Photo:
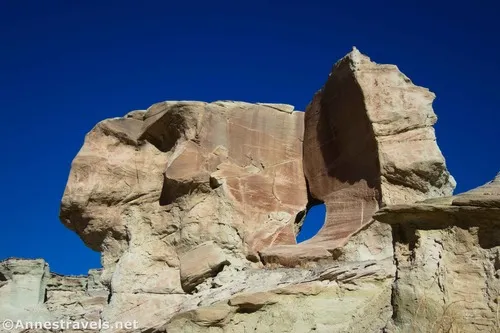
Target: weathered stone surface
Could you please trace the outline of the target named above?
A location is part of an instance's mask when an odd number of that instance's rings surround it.
[[[453,206],[469,206],[489,208],[500,208],[500,171],[496,176],[494,180],[480,187],[456,196],[453,198],[452,203]]]
[[[3,282],[0,290],[2,300],[2,304],[9,304],[20,308],[39,304],[43,302],[45,287],[49,278],[49,272],[47,264],[42,259],[32,260],[11,258],[0,262],[0,280]],[[23,293],[16,292],[16,290],[23,290]]]
[[[496,323],[499,264],[499,175],[494,182],[464,194],[449,198],[455,185],[436,143],[433,127],[436,117],[432,109],[433,93],[416,86],[393,65],[377,65],[355,49],[335,65],[324,88],[317,93],[305,113],[297,112],[292,105],[222,101],[210,103],[185,101],[165,102],[99,123],[86,137],[84,145],[74,160],[62,201],[60,216],[63,223],[78,234],[88,246],[102,254],[103,271],[90,271],[88,277],[68,277],[50,274],[44,261],[0,261],[0,317],[103,321],[113,324],[133,320],[139,324],[136,333],[185,332],[229,333],[256,332],[431,332],[459,327],[468,332],[490,332]],[[325,225],[315,237],[298,245],[295,240],[306,207],[323,201],[328,209]],[[99,333],[131,332],[111,327]],[[30,292],[20,298],[21,288]]]
[[[203,282],[206,278],[215,276],[222,270],[224,266],[229,264],[229,262],[221,249],[211,241],[199,245],[180,257],[180,276],[183,289],[187,292],[191,291],[199,284]]]
[[[45,292],[45,305],[49,311],[59,319],[63,319],[75,321],[93,322],[97,323],[101,317],[101,313],[103,309],[107,304],[109,291],[99,283],[99,271],[92,270],[88,276],[64,276],[52,274],[47,284]]]
[[[0,286],[0,323],[4,320],[20,321],[23,325],[34,324],[40,325],[46,322],[54,323],[62,320],[74,322],[81,321],[97,323],[101,316],[101,312],[107,303],[108,291],[100,283],[100,271],[94,269],[90,273],[91,279],[85,276],[63,276],[50,273],[48,265],[42,260],[8,259],[0,262],[0,278],[2,282]],[[40,328],[26,331],[20,328],[11,330],[11,332],[41,332]],[[95,330],[74,330],[80,333],[88,333],[95,332]]]
[[[165,325],[159,325],[150,332],[225,332],[308,332],[312,331],[325,332],[377,332],[382,330],[392,314],[390,305],[391,287],[394,271],[391,259],[387,261],[329,265],[308,269],[281,268],[274,270],[246,270],[232,273],[232,282],[197,296],[205,299],[198,308],[191,310],[187,306],[176,315]]]
[[[270,306],[279,305],[272,318],[297,314],[300,309],[295,307],[295,299],[301,299],[304,304],[302,310],[307,309],[306,313],[298,317],[292,327],[297,327],[295,331],[306,327],[315,328],[315,321],[308,319],[307,323],[300,323],[301,317],[312,317],[316,307],[333,305],[350,304],[346,311],[357,310],[347,313],[340,307],[335,310],[337,315],[347,317],[367,316],[365,324],[381,328],[383,321],[387,322],[391,314],[390,303],[391,285],[394,275],[394,267],[390,259],[385,261],[373,262],[361,262],[346,264],[331,264],[310,269],[292,268],[280,268],[271,270],[255,269],[239,269],[228,265],[216,276],[205,281],[206,287],[193,294],[174,295],[130,294],[119,293],[104,310],[103,317],[111,322],[132,320],[138,320],[140,329],[134,332],[207,332],[239,332],[240,327],[234,327],[241,321],[247,321],[253,330],[257,324],[259,331],[264,328],[253,321],[260,321]],[[333,321],[326,321],[322,327],[324,332],[337,327],[346,327],[358,327],[351,319],[343,324],[340,317]],[[319,295],[320,300],[307,303],[306,297]],[[280,332],[278,323],[273,323],[275,331]],[[103,332],[123,332],[119,330],[106,330]],[[234,316],[241,318],[235,323]]]
[[[277,298],[274,294],[266,292],[257,292],[259,293],[247,294],[241,294],[234,297],[229,300],[228,305],[237,307],[236,311],[243,312],[254,312],[259,310],[264,306],[273,304],[277,303]]]
[[[476,189],[451,197],[426,200],[418,203],[385,207],[374,215],[377,220],[393,225],[398,279],[395,282],[393,303],[395,311],[393,327],[394,332],[406,331],[419,332],[441,331],[480,332],[495,332],[499,327],[498,317],[500,289],[500,179],[498,175],[495,180]]]
[[[42,259],[32,260],[11,258],[0,262],[0,324],[5,320],[11,320],[15,322],[19,320],[26,321],[42,321],[51,320],[53,316],[44,305],[45,289],[50,274],[47,264]],[[20,332],[22,329],[13,329],[12,332]]]
[[[139,328],[133,332],[188,332],[208,332],[214,330],[222,332],[238,332],[243,327],[264,332],[264,322],[276,332],[283,332],[279,329],[283,323],[275,320],[280,316],[295,318],[285,325],[292,332],[298,332],[302,329],[346,332],[354,328],[381,328],[391,315],[390,302],[391,288],[394,272],[391,260],[375,262],[360,262],[345,264],[330,264],[309,269],[295,268],[280,268],[272,270],[256,269],[240,269],[227,265],[222,272],[204,282],[211,286],[193,294],[135,294],[117,293],[107,305],[107,295],[96,296],[95,292],[100,288],[98,274],[93,271],[90,277],[50,275],[42,293],[46,294],[45,299],[36,300],[36,308],[25,308],[19,318],[23,320],[52,321],[66,320],[97,323],[100,318],[112,323],[137,320]],[[332,309],[337,317],[331,319],[323,316]],[[129,330],[105,329],[101,332],[132,332]],[[10,315],[2,304],[0,315]],[[34,266],[47,267],[41,260]],[[17,295],[22,294],[22,290],[13,290]],[[96,330],[78,331],[88,333]],[[39,316],[42,309],[44,316]]]
[[[315,237],[296,246],[283,245],[264,249],[260,255],[265,262],[294,265],[324,260],[335,256],[336,250],[343,247],[352,236],[373,222],[372,216],[382,205],[404,203],[451,194],[455,186],[455,181],[446,168],[444,159],[436,143],[433,125],[437,119],[432,108],[432,102],[435,95],[424,88],[416,86],[393,65],[378,65],[355,49],[336,63],[324,87],[315,95],[305,113],[304,156],[304,169],[310,195],[314,200],[324,202],[327,210],[325,224]],[[360,256],[356,260],[377,259],[373,257]]]
[[[390,224],[416,224],[417,226],[434,225],[439,225],[443,228],[457,223],[458,219],[470,221],[474,219],[484,219],[491,220],[495,225],[500,209],[500,173],[492,181],[477,188],[454,196],[428,199],[417,203],[393,205],[380,210],[373,216],[379,221]]]
[[[208,307],[201,307],[197,309],[185,312],[175,317],[178,322],[186,321],[190,323],[200,327],[201,331],[204,327],[206,331],[211,327],[222,327],[227,324],[228,320],[234,312],[233,308],[227,304],[221,303]],[[163,326],[158,329],[152,332],[158,332],[165,331],[165,327],[164,329]],[[173,329],[181,329],[179,326]]]
[[[270,283],[267,290],[244,292],[233,297],[226,303],[219,303],[195,310],[197,316],[183,314],[173,317],[169,323],[154,332],[248,332],[329,332],[377,332],[382,330],[391,315],[390,297],[391,274],[379,266],[375,267],[364,264],[360,266],[332,267],[323,267],[301,282],[292,279],[292,269],[278,270],[274,274],[290,272],[289,284],[275,289]],[[198,319],[201,310],[210,321]],[[353,273],[358,268],[359,274]],[[347,282],[349,276],[352,283]]]
[[[258,104],[224,101],[210,103],[182,101],[155,104],[145,111],[135,111],[122,118],[108,119],[98,124],[86,137],[83,147],[74,160],[66,189],[62,201],[60,217],[64,224],[79,234],[86,244],[102,253],[103,283],[112,289],[111,304],[115,309],[103,312],[106,319],[124,317],[128,306],[136,303],[139,313],[148,313],[145,294],[151,294],[160,299],[190,291],[208,275],[216,274],[222,263],[239,267],[259,265],[258,250],[277,244],[295,244],[294,223],[297,213],[303,210],[308,202],[302,162],[303,112],[294,112],[292,106],[280,104]],[[213,259],[225,256],[222,262],[209,263],[210,272],[205,272],[207,261],[187,259],[191,250],[206,242],[211,242],[221,250]],[[124,312],[120,314],[119,306],[124,306]]]

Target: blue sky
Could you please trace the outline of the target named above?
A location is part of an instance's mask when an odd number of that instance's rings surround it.
[[[210,101],[222,99],[290,103],[303,110],[313,95],[324,83],[332,64],[355,46],[379,63],[394,63],[417,84],[426,86],[438,95],[434,107],[439,119],[436,127],[438,142],[458,183],[458,193],[491,180],[500,168],[498,145],[500,139],[498,106],[500,67],[498,5],[491,1],[460,3],[443,1],[439,4],[421,1],[411,5],[400,2],[326,1],[212,1],[208,2],[154,1],[16,1],[2,0],[0,4],[0,96],[2,115],[0,135],[4,146],[0,169],[2,240],[0,244],[0,257],[44,257],[56,272],[77,274],[99,265],[99,255],[86,248],[76,235],[65,229],[58,220],[59,204],[67,178],[71,161],[81,146],[85,135],[98,120],[123,115],[132,109],[143,109],[158,101],[184,99]]]

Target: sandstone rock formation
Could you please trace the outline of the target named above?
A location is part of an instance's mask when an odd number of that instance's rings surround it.
[[[395,258],[397,266],[397,279],[394,285],[394,324],[397,331],[410,332],[496,332],[500,327],[499,314],[500,286],[500,174],[493,181],[478,188],[455,196],[427,200],[417,203],[390,206],[382,209],[374,215],[377,220],[393,225],[395,246]]]
[[[244,281],[248,281],[237,291],[233,290],[226,294],[224,299],[216,298],[209,304],[174,315],[167,324],[155,328],[152,332],[158,333],[211,332],[223,333],[250,332],[319,332],[323,333],[340,332],[381,332],[393,313],[390,304],[392,282],[394,274],[391,260],[385,261],[338,265],[329,264],[313,269],[285,269],[249,271]],[[232,288],[230,283],[222,290]]]
[[[50,273],[44,261],[0,261],[0,316],[60,318],[88,321],[102,320],[112,323],[137,320],[140,327],[132,332],[164,333],[188,332],[227,333],[256,332],[444,332],[451,327],[448,314],[459,300],[464,306],[453,313],[461,318],[465,332],[488,332],[498,324],[495,320],[496,299],[499,295],[497,229],[500,222],[499,179],[479,189],[451,197],[455,184],[437,144],[433,128],[436,118],[431,106],[435,94],[415,85],[393,65],[378,65],[355,49],[335,65],[324,87],[315,95],[305,113],[296,111],[291,105],[221,101],[209,103],[184,101],[158,103],[145,110],[132,111],[124,117],[104,120],[93,128],[73,162],[59,214],[64,225],[76,232],[88,246],[102,254],[103,271],[91,271],[88,277],[65,277]],[[324,201],[328,211],[324,227],[312,239],[296,245],[295,237],[307,207]],[[130,331],[109,327],[101,333]]]
[[[187,258],[196,246],[209,242],[218,248],[215,260],[224,257],[223,263],[235,266],[252,266],[258,259],[258,250],[276,244],[295,244],[294,225],[295,216],[307,205],[307,195],[302,163],[303,113],[294,111],[292,106],[221,101],[212,103],[192,102],[167,102],[155,104],[146,111],[135,111],[122,118],[109,119],[100,123],[86,136],[84,144],[74,161],[61,205],[61,219],[66,226],[76,231],[90,247],[102,253],[103,281],[113,292],[111,310],[103,312],[108,320],[130,317],[129,305],[143,304],[133,311],[151,315],[150,307],[161,307],[184,300],[185,290],[192,291],[194,287],[220,268],[222,263],[214,262],[209,272],[201,272],[206,268],[190,267],[195,261]]]
[[[3,319],[10,319],[14,320],[19,319],[32,319],[34,320],[46,318],[50,316],[49,310],[40,305],[44,302],[45,294],[45,289],[50,275],[47,264],[42,260],[25,260],[13,258],[0,262],[0,314]]]
[[[445,161],[437,145],[433,126],[437,119],[431,105],[435,95],[425,88],[416,86],[393,65],[380,65],[373,62],[355,48],[351,53],[336,63],[324,87],[314,97],[305,113],[304,156],[304,169],[310,196],[315,202],[324,202],[327,209],[325,224],[315,237],[297,246],[278,246],[263,250],[263,260],[293,265],[297,259],[307,262],[329,258],[334,250],[344,246],[351,236],[372,222],[373,213],[385,205],[409,202],[452,194],[456,182],[446,169]],[[376,243],[385,242],[379,237],[382,226],[374,226],[377,230],[372,233]],[[373,253],[360,259],[377,259],[382,255]]]
[[[222,250],[212,242],[206,242],[194,248],[180,257],[180,276],[183,289],[188,292],[192,291],[197,285],[205,281],[207,277],[212,277],[217,275],[222,270],[224,266],[231,264],[226,258]]]
[[[381,331],[393,313],[390,305],[391,287],[394,276],[394,269],[391,259],[385,261],[342,264],[329,264],[310,269],[294,268],[280,268],[272,270],[256,269],[234,270],[227,267],[215,277],[206,282],[206,288],[193,295],[180,298],[176,302],[164,303],[154,299],[156,295],[149,295],[148,314],[134,311],[138,304],[131,305],[128,320],[139,320],[140,326],[137,330],[111,330],[115,332],[147,332],[151,333],[178,332],[288,332],[300,333],[306,331],[333,332]],[[89,278],[79,277],[46,276],[23,270],[18,267],[34,266],[39,270],[43,268],[49,275],[47,265],[41,260],[33,262],[25,260],[21,264],[7,260],[0,265],[19,272],[17,279],[31,280],[32,287],[43,285],[39,292],[47,297],[16,304],[23,312],[12,318],[12,313],[6,312],[4,304],[0,308],[0,319],[20,319],[24,321],[50,321],[65,320],[95,322],[105,305],[108,309],[114,304],[106,304],[107,291],[94,282],[98,276],[95,271],[89,273]],[[23,294],[23,287],[9,278],[7,283],[11,293],[19,296]],[[94,330],[75,331],[80,333],[97,332]],[[31,306],[39,308],[36,313]],[[146,317],[151,318],[149,322],[144,321]],[[6,300],[1,293],[0,299]]]
[[[33,323],[56,322],[60,320],[67,320],[89,322],[97,322],[101,316],[101,312],[107,303],[109,291],[100,282],[100,270],[90,270],[88,276],[63,276],[51,273],[47,264],[42,259],[32,260],[10,258],[0,262],[0,323],[5,320],[20,321],[24,324]],[[20,329],[12,329],[11,332],[41,332],[40,328],[26,331]],[[80,330],[77,332],[86,333],[96,332],[95,330]],[[2,327],[5,331],[7,327]]]

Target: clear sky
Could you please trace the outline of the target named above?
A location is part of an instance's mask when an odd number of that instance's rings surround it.
[[[491,180],[500,169],[499,130],[500,119],[498,106],[500,66],[498,5],[493,1],[448,2],[404,1],[259,1],[68,1],[0,0],[0,61],[1,141],[4,147],[0,167],[1,230],[0,257],[44,257],[56,272],[77,274],[99,265],[99,255],[86,248],[76,235],[65,229],[58,219],[59,204],[67,178],[71,161],[81,146],[85,134],[101,119],[123,115],[130,110],[143,109],[162,100],[240,100],[252,102],[279,102],[292,104],[302,111],[325,81],[333,63],[356,46],[376,62],[395,64],[417,84],[426,86],[438,95],[434,107],[439,119],[436,127],[438,142],[458,183],[457,191],[462,192]]]

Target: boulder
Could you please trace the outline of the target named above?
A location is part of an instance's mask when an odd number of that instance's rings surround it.
[[[197,285],[205,281],[209,277],[214,277],[222,270],[224,266],[230,264],[222,250],[212,242],[205,242],[192,249],[180,257],[180,274],[182,286],[185,291],[188,292],[192,291]]]

